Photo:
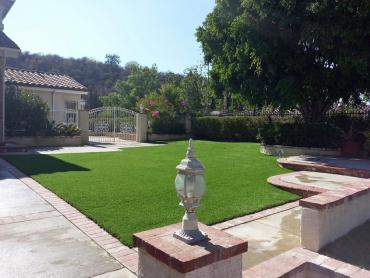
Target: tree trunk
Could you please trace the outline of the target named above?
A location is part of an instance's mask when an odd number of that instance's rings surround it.
[[[315,100],[313,101],[308,101],[304,103],[298,105],[298,109],[302,114],[303,118],[306,123],[310,123],[321,122],[325,120],[326,118],[326,114],[330,108],[332,104],[332,102],[327,101]]]

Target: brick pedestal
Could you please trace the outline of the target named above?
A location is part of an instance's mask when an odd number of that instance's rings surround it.
[[[233,236],[229,234],[211,227],[201,224],[199,225],[200,229],[208,235],[209,239],[192,245],[187,244],[173,237],[173,233],[181,228],[181,223],[160,228],[135,234],[134,235],[134,244],[139,248],[139,260],[138,277],[151,278],[163,277],[174,278],[206,278],[210,277],[215,278],[235,278],[242,277],[242,253],[246,252],[248,248],[247,242]]]

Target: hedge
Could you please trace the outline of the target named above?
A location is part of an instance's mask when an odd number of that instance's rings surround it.
[[[331,148],[339,148],[341,145],[344,137],[344,133],[340,128],[328,123],[313,123],[309,124],[305,123],[275,123],[273,124],[267,124],[261,128],[259,130],[258,138],[261,143],[269,145],[280,145],[302,147]]]
[[[192,132],[195,137],[201,139],[213,140],[230,141],[240,141],[257,142],[258,129],[271,121],[265,116],[226,116],[222,117],[208,116],[206,117],[201,117],[193,118],[192,123]],[[285,122],[294,120],[291,118],[285,118],[283,119],[274,119],[274,121],[281,121]]]
[[[11,87],[6,90],[5,101],[6,106],[5,113],[6,136],[16,136],[21,135],[25,136],[46,135],[50,129],[51,125],[48,119],[49,108],[45,102],[39,97],[28,93],[18,92],[13,88]]]
[[[175,118],[167,116],[161,116],[160,118],[156,118],[151,121],[151,133],[158,134],[184,134],[185,132],[185,122],[183,118]]]

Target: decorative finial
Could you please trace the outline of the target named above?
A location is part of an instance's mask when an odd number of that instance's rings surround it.
[[[195,156],[192,143],[192,139],[190,137],[189,141],[186,155],[186,158],[195,158]]]

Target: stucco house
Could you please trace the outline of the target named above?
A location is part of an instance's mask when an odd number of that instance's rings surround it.
[[[60,123],[78,123],[78,110],[83,110],[85,107],[85,101],[87,94],[88,96],[87,88],[78,82],[70,76],[52,73],[7,68],[5,71],[5,81],[7,86],[15,86],[19,91],[31,93],[38,96],[48,104],[50,111],[49,119],[57,124]]]

